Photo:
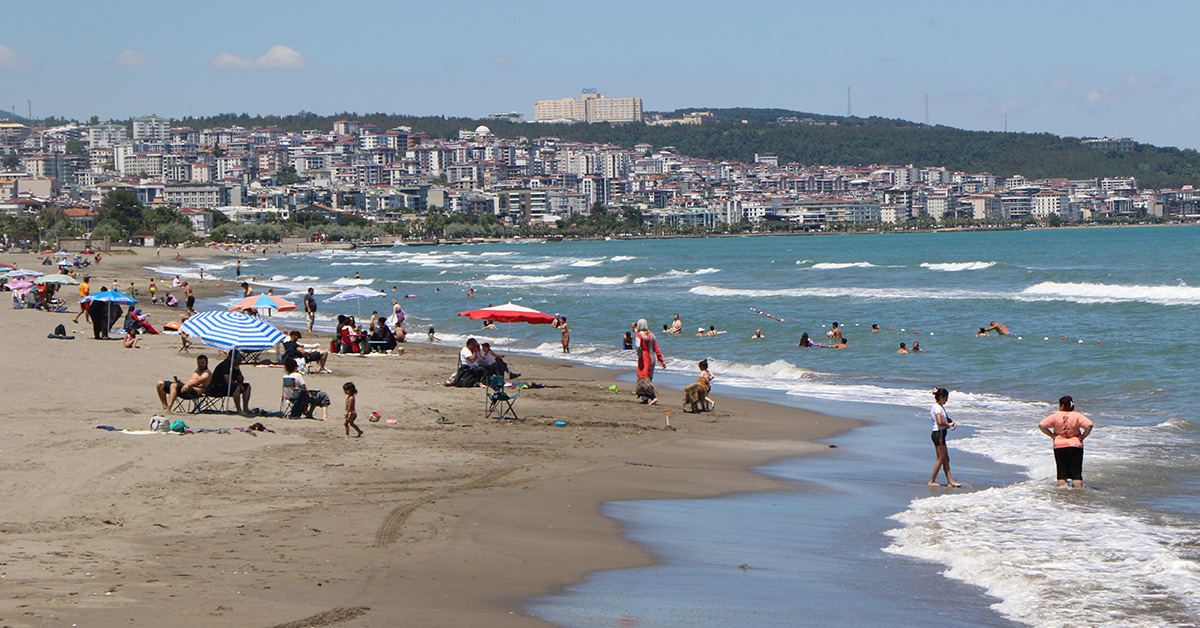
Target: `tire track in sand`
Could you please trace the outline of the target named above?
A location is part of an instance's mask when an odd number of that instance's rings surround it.
[[[499,480],[515,471],[525,467],[521,465],[514,465],[467,477],[468,481],[463,484],[426,492],[417,499],[405,503],[392,509],[385,517],[376,532],[375,541],[375,547],[385,547],[395,542],[400,536],[403,526],[411,515],[423,504],[432,499],[438,499],[454,492],[499,486]]]

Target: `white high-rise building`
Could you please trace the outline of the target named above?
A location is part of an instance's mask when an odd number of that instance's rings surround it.
[[[171,124],[172,121],[168,118],[162,118],[155,115],[134,118],[132,125],[133,138],[146,140],[167,141]]]
[[[563,121],[582,122],[642,122],[642,100],[637,97],[609,98],[592,91],[582,93],[581,98],[566,98],[554,100],[540,100],[535,102],[535,122],[559,122]]]

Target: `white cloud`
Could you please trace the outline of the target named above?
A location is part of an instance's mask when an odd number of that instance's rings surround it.
[[[16,72],[23,72],[29,69],[29,64],[15,51],[3,45],[0,45],[0,70],[8,70]]]
[[[222,52],[211,61],[210,65],[215,68],[232,71],[251,71],[269,69],[297,69],[305,67],[307,63],[306,59],[298,52],[289,46],[275,45],[260,57],[245,57],[226,52]]]
[[[1067,78],[1063,77],[1057,77],[1048,84],[1051,89],[1063,89],[1069,86],[1069,82]]]
[[[148,59],[141,53],[131,49],[127,49],[118,55],[114,62],[117,66],[126,67],[137,67],[147,65]]]
[[[1128,96],[1148,93],[1170,84],[1171,78],[1155,74],[1143,76],[1128,75],[1124,77],[1120,83],[1114,86],[1089,92],[1084,99],[1084,103],[1091,104],[1120,101]]]

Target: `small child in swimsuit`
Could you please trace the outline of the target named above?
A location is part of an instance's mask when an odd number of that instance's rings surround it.
[[[345,436],[349,438],[351,427],[357,432],[356,437],[360,437],[364,432],[354,423],[357,417],[356,406],[356,397],[357,391],[355,385],[351,382],[346,382],[343,387],[343,391],[347,396],[345,410]]]

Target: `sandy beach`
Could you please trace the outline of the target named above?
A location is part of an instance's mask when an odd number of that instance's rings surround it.
[[[827,452],[829,446],[812,442],[854,426],[852,421],[721,396],[716,412],[684,414],[679,391],[660,389],[660,406],[641,406],[616,371],[520,356],[510,359],[514,369],[547,387],[522,391],[517,405],[521,421],[485,419],[483,391],[441,387],[460,347],[408,342],[404,356],[331,356],[332,374],[308,376],[309,387],[327,391],[333,400],[328,421],[247,418],[233,414],[182,415],[191,428],[238,428],[260,420],[275,433],[128,434],[95,429],[98,424],[143,431],[159,409],[153,382],[192,371],[198,352],[217,360],[220,352],[200,348],[180,354],[178,336],[142,336],[142,349],[126,350],[119,340],[92,341],[90,325],[70,323],[73,315],[3,308],[0,315],[10,345],[0,358],[9,396],[0,419],[7,436],[0,447],[4,511],[0,518],[0,626],[289,626],[539,626],[545,623],[522,612],[522,600],[577,582],[593,570],[645,564],[653,558],[623,539],[616,523],[598,513],[601,503],[617,499],[692,497],[794,487],[746,470],[776,458]],[[94,287],[135,284],[145,297],[153,249],[133,254],[113,253],[88,270]],[[246,366],[253,407],[279,410],[282,369]],[[356,382],[363,438],[343,439],[341,385]],[[234,286],[228,279],[196,282],[197,296],[231,293]],[[141,304],[156,326],[179,318],[179,310]],[[42,271],[34,255],[7,254],[0,261]],[[204,249],[184,249],[184,263],[231,254]],[[77,338],[65,341],[45,338],[60,322]],[[328,336],[305,334],[305,342],[328,342]],[[372,411],[396,423],[366,421]],[[68,285],[62,293],[73,304],[77,288]]]

